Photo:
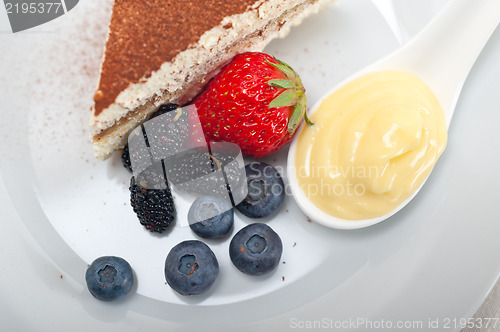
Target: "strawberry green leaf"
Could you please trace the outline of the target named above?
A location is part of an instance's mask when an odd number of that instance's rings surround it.
[[[295,87],[293,82],[289,80],[279,79],[274,79],[267,81],[267,84],[274,87],[284,88],[286,89]]]
[[[294,110],[289,120],[288,127],[288,131],[289,135],[293,135],[300,124],[304,116],[305,112],[305,107],[299,100],[296,105]]]
[[[283,92],[274,99],[269,103],[268,108],[281,107],[294,106],[297,102],[298,98],[295,91],[292,89],[288,89]]]
[[[299,102],[301,102],[304,106],[304,116],[305,122],[309,125],[314,125],[314,124],[309,118],[307,114],[306,107],[307,109],[307,99],[305,94],[304,94],[299,98]]]
[[[304,115],[305,122],[309,125],[314,125],[314,124],[309,118],[307,115],[307,112],[305,112]]]
[[[292,74],[293,72],[293,76],[298,76],[297,74],[292,67],[288,64],[281,60],[279,60],[275,58],[279,63],[281,65],[285,67],[290,71],[291,71]]]
[[[267,60],[268,64],[269,64],[274,67],[283,72],[289,78],[293,78],[297,76],[295,72],[291,67],[284,63],[280,61],[280,63],[272,63],[268,61]]]

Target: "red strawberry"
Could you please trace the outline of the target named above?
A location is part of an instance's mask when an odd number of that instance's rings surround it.
[[[210,81],[206,88],[194,101],[204,132],[207,141],[223,141],[235,143],[241,148],[243,154],[254,157],[262,157],[275,152],[291,140],[303,118],[310,123],[305,113],[306,107],[306,101],[305,90],[299,77],[290,66],[264,53],[250,52],[237,55],[229,64],[222,68],[221,72]]]

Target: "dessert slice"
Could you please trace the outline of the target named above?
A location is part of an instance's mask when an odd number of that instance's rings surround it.
[[[238,53],[262,50],[271,39],[286,35],[290,27],[300,23],[306,16],[317,11],[330,0],[217,0],[209,1],[163,0],[138,1],[133,0],[115,0],[102,64],[99,84],[94,96],[95,104],[92,110],[90,125],[93,144],[96,157],[103,159],[107,157],[115,150],[124,146],[129,132],[146,119],[162,104],[169,102],[182,105],[188,103],[216,73],[218,69]]]

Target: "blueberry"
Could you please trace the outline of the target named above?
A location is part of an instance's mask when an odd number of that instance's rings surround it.
[[[279,209],[284,200],[285,195],[284,184],[279,172],[273,166],[260,162],[253,162],[245,166],[248,189],[248,193],[244,200],[236,206],[239,211],[250,218],[261,218],[269,216]]]
[[[240,230],[232,239],[229,246],[229,250],[230,258],[235,267],[243,273],[251,275],[260,275],[265,274],[275,269],[279,263],[282,252],[282,242],[278,234],[265,224],[259,223],[255,223],[247,226]]]
[[[134,283],[134,279],[131,266],[123,258],[112,256],[105,256],[95,259],[87,269],[85,277],[88,289],[93,296],[98,299],[104,301],[113,301],[125,297],[130,291]]]
[[[197,295],[206,292],[213,284],[218,276],[219,268],[218,262],[213,252],[205,243],[195,240],[188,240],[180,243],[173,247],[167,256],[165,264],[165,278],[170,287],[182,295]]]
[[[188,221],[191,228],[197,235],[206,238],[219,238],[229,233],[232,228],[234,221],[234,213],[230,201],[219,196],[201,196],[196,199],[191,206],[188,213]]]

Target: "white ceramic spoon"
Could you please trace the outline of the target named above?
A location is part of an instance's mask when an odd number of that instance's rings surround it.
[[[324,98],[348,82],[367,73],[383,70],[399,70],[408,72],[418,77],[428,85],[437,97],[445,114],[448,128],[451,121],[458,98],[464,82],[472,66],[491,35],[500,22],[500,0],[450,0],[432,21],[409,43],[390,55],[350,77],[342,82],[326,94]],[[376,218],[361,220],[346,220],[329,215],[312,203],[299,187],[295,172],[295,167],[288,167],[288,178],[292,194],[300,208],[313,220],[328,227],[343,229],[353,229],[366,227],[380,222],[388,218],[403,208],[417,194],[421,187],[399,206],[389,213]],[[288,165],[294,165],[297,140],[304,126],[302,126],[291,145],[288,157]],[[310,110],[311,115],[319,106],[323,98]]]

